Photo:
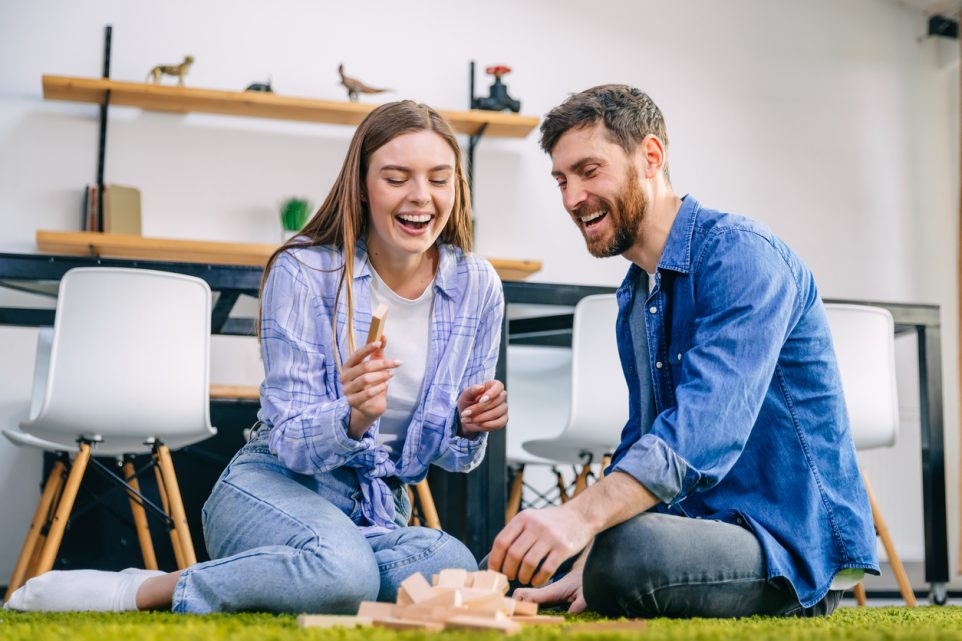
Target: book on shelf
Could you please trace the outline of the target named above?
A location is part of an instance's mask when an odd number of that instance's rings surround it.
[[[109,233],[141,235],[142,231],[141,220],[141,195],[138,188],[115,184],[108,184],[104,186],[103,231]]]
[[[141,194],[137,188],[115,184],[105,184],[102,195],[97,184],[85,186],[82,214],[81,229],[85,231],[138,235],[142,235],[141,214]],[[100,199],[104,201],[100,212]]]
[[[81,228],[82,231],[100,231],[98,220],[98,195],[99,191],[97,185],[85,185],[82,213]]]

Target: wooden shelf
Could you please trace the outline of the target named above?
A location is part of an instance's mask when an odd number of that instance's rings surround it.
[[[378,105],[292,97],[268,93],[228,91],[153,84],[142,82],[125,82],[107,79],[43,75],[43,95],[45,99],[102,104],[106,91],[110,90],[110,104],[143,108],[149,110],[182,113],[195,112],[348,125],[356,125]],[[474,135],[485,125],[484,136],[525,138],[538,124],[539,118],[508,113],[476,110],[466,111],[439,111],[458,133]]]
[[[131,235],[90,232],[70,232],[40,230],[36,231],[36,246],[40,251],[58,254],[179,262],[238,265],[262,267],[279,245],[272,244],[219,242],[156,238]],[[541,261],[488,258],[502,280],[522,280],[542,269]]]
[[[259,386],[237,385],[211,384],[209,394],[211,399],[222,400],[259,400]]]

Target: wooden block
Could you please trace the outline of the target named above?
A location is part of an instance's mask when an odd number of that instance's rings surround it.
[[[411,606],[398,607],[393,618],[402,620],[423,621],[443,621],[448,611],[444,608],[434,607],[426,607],[419,605],[409,605]],[[458,612],[463,614],[466,610],[462,608]]]
[[[380,619],[381,618],[393,618],[395,615],[396,605],[389,603],[381,602],[363,601],[360,605],[356,616]]]
[[[438,586],[439,584],[439,575],[437,574],[433,574],[432,577],[432,586]]]
[[[471,600],[473,600],[490,596],[495,591],[489,590],[485,590],[473,588],[462,588],[460,591],[465,602]]]
[[[320,628],[347,627],[368,626],[372,624],[372,618],[360,616],[340,615],[308,615],[302,614],[297,617],[297,623],[299,628]]]
[[[472,587],[476,589],[491,590],[497,590],[504,594],[508,593],[509,587],[509,583],[507,577],[501,573],[488,570],[474,572],[472,576]]]
[[[510,616],[515,613],[515,604],[520,602],[510,597],[503,597],[503,606],[501,610],[507,615]]]
[[[518,599],[509,599],[514,602],[514,607],[513,614],[521,616],[533,616],[538,614],[538,604],[534,602],[517,600]]]
[[[418,602],[416,605],[422,607],[440,607],[444,608],[459,607],[463,606],[463,598],[460,590],[441,588],[433,588],[434,595],[423,601]]]
[[[380,304],[372,314],[371,324],[369,330],[366,343],[369,344],[380,339],[382,335],[388,309],[387,305]]]
[[[441,587],[460,588],[471,587],[471,576],[467,570],[461,569],[443,569],[439,574],[439,581],[437,585]]]
[[[470,609],[463,607],[458,609],[454,609],[449,612],[448,619],[452,616],[467,616],[487,619],[504,620],[509,620],[509,616],[504,611],[500,610]]]
[[[387,619],[373,619],[373,625],[377,627],[381,627],[398,630],[415,630],[440,631],[444,629],[446,623],[431,621],[420,621],[389,618]]]
[[[499,631],[505,634],[513,634],[518,632],[522,629],[521,625],[509,620],[502,620],[472,616],[460,616],[449,619],[444,625],[445,629],[476,631]]]
[[[396,604],[401,606],[414,604],[414,602],[408,592],[402,587],[400,587],[398,593],[396,600]]]
[[[423,575],[418,572],[413,574],[408,577],[401,583],[401,587],[407,594],[415,604],[431,599],[434,595],[432,588]]]
[[[473,610],[487,610],[502,611],[504,607],[504,597],[500,591],[491,591],[482,596],[470,599],[464,599],[464,606]]]
[[[574,624],[565,628],[565,632],[570,633],[596,633],[626,631],[639,631],[644,630],[646,623],[644,619],[630,619],[632,620],[588,622]]]
[[[509,620],[516,622],[529,625],[552,624],[558,624],[566,622],[564,616],[536,615],[533,616],[514,616]]]

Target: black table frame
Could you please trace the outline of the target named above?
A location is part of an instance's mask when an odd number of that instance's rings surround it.
[[[879,306],[892,312],[897,332],[914,334],[918,347],[925,554],[925,574],[934,602],[944,601],[949,574],[944,449],[940,314],[938,306],[855,300],[825,300],[830,303],[847,303]],[[77,267],[106,266],[154,269],[200,277],[218,294],[212,313],[212,332],[218,334],[254,335],[254,320],[228,317],[240,295],[257,296],[263,270],[259,267],[14,253],[0,253],[0,287],[20,288],[15,281],[58,281],[69,270]],[[432,489],[446,529],[459,536],[477,556],[483,555],[504,523],[507,480],[504,431],[491,434],[484,462],[470,474],[448,474],[436,469],[431,471]],[[536,345],[570,345],[572,313],[509,320],[506,312],[496,378],[505,381],[508,363],[506,343]],[[506,305],[529,304],[571,307],[586,295],[614,292],[614,288],[604,287],[507,281],[504,285]],[[55,310],[0,307],[0,325],[27,326],[52,326]]]

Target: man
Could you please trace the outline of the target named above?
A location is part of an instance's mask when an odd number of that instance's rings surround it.
[[[878,573],[872,515],[858,468],[827,321],[811,272],[787,246],[756,221],[704,208],[691,195],[679,199],[669,183],[666,128],[661,111],[645,93],[624,85],[604,85],[576,94],[550,112],[541,127],[541,146],[550,157],[566,210],[583,234],[590,253],[596,257],[623,256],[632,263],[617,294],[619,312],[616,324],[620,356],[629,391],[629,418],[605,478],[562,506],[521,512],[497,535],[488,564],[521,583],[547,587],[518,589],[517,597],[542,603],[569,603],[572,612],[588,608],[607,614],[637,616],[827,615],[865,572]],[[568,559],[576,559],[567,575],[557,571]]]

